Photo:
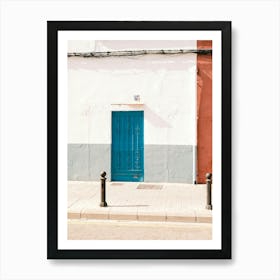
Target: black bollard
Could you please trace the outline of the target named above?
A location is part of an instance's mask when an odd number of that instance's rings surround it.
[[[212,191],[211,187],[212,183],[212,173],[207,173],[206,175],[206,179],[207,195],[207,200],[206,209],[211,210],[212,210],[212,196],[211,191]]]
[[[102,176],[100,177],[101,183],[101,199],[100,206],[103,207],[107,207],[106,196],[106,172],[104,171],[100,174]]]

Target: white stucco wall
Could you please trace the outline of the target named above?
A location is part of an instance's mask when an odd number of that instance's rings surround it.
[[[111,144],[111,110],[144,110],[144,144],[185,145],[195,145],[196,139],[196,122],[195,117],[196,101],[196,54],[179,54],[177,55],[148,55],[128,57],[89,58],[75,57],[68,57],[68,128],[68,143]],[[119,106],[111,104],[130,103],[135,103],[133,97],[136,94],[140,95],[143,106]]]
[[[84,41],[78,40],[68,41],[68,52],[94,52],[92,51],[99,52],[107,51],[128,50],[157,49],[171,49],[169,50],[176,49],[196,49],[196,40],[136,40],[98,40],[92,41],[88,40]]]

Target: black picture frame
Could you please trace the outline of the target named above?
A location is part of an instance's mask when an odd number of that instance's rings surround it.
[[[47,207],[47,258],[50,259],[231,259],[231,21],[187,21],[183,22],[175,21],[47,21],[47,90],[48,94],[47,101],[47,143],[48,155],[47,170],[48,174]],[[214,250],[210,249],[200,250],[121,250],[85,250],[81,249],[75,250],[62,250],[58,249],[58,31],[65,31],[72,30],[78,31],[87,30],[143,30],[147,31],[154,30],[170,31],[181,30],[192,30],[196,31],[200,30],[211,31],[220,30],[222,35],[222,84],[221,133],[222,137],[221,156],[222,176],[221,180],[222,184],[222,201],[221,242],[222,246],[221,250]]]

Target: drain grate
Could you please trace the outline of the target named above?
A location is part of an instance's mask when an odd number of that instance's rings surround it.
[[[137,187],[137,189],[147,189],[149,190],[162,189],[163,185],[159,185],[147,184],[139,184]]]
[[[124,183],[119,183],[115,182],[117,183],[112,183],[109,185],[114,186],[122,186],[123,184]]]

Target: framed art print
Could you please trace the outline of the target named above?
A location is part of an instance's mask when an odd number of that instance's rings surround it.
[[[231,259],[231,22],[221,21],[180,22],[124,21],[49,21],[47,25],[48,31],[48,248],[48,259]]]

